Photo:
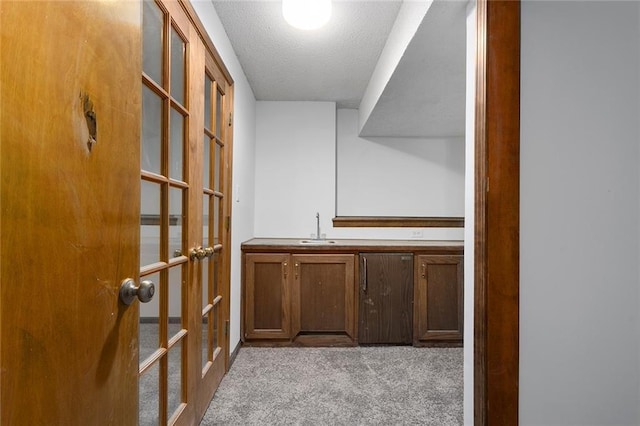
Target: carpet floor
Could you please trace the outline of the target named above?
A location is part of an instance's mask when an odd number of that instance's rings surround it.
[[[392,347],[318,348],[268,348],[242,347],[229,373],[223,379],[200,425],[348,425],[371,424],[382,425],[411,424],[449,426],[463,424],[463,348],[418,348]]]

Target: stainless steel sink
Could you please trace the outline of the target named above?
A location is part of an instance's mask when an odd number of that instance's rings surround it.
[[[331,240],[325,240],[319,239],[321,240],[312,239],[308,239],[310,240],[301,240],[300,242],[301,244],[318,245],[335,244],[336,242],[337,241]]]
[[[316,216],[316,234],[311,234],[312,239],[301,240],[299,243],[309,245],[322,245],[335,244],[335,240],[327,240],[324,238],[325,234],[321,234],[320,229],[320,219],[319,212],[317,212],[315,218]]]

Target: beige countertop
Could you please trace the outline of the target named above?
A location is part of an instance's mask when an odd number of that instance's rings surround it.
[[[461,253],[464,247],[464,241],[460,240],[395,240],[373,239],[329,239],[324,243],[302,243],[310,239],[298,238],[254,238],[242,243],[242,250],[246,252],[288,250],[286,251],[323,252],[350,252],[373,251],[401,251],[422,252],[441,251]]]

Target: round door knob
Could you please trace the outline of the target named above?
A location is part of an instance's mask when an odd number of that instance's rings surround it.
[[[205,249],[201,247],[196,250],[196,257],[200,260],[204,259],[205,258],[207,254]]]
[[[136,287],[135,280],[128,278],[123,281],[119,292],[120,300],[126,305],[130,305],[137,297],[141,303],[147,303],[152,299],[155,292],[155,286],[153,282],[149,280],[142,281],[140,285]]]
[[[197,259],[200,260],[204,259],[206,256],[206,251],[203,247],[199,247],[196,249],[191,249],[190,254],[190,259],[193,260]]]

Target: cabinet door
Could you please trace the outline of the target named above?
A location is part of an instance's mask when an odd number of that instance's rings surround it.
[[[346,334],[353,340],[355,336],[355,326],[354,295],[355,291],[354,276],[354,268],[355,264],[354,255],[319,254],[321,255],[296,255],[292,256],[294,268],[294,283],[292,291],[293,306],[292,311],[292,333],[294,337],[298,334]]]
[[[246,293],[245,316],[245,339],[290,339],[290,314],[289,273],[289,254],[245,254],[245,287]]]
[[[409,253],[378,253],[374,254],[360,254],[359,336],[357,341],[362,344],[410,344],[412,340],[412,323],[413,273],[413,255]]]
[[[416,266],[417,278],[417,284],[415,292],[415,304],[414,339],[416,343],[434,341],[462,342],[463,332],[463,256],[436,256],[420,255]]]

